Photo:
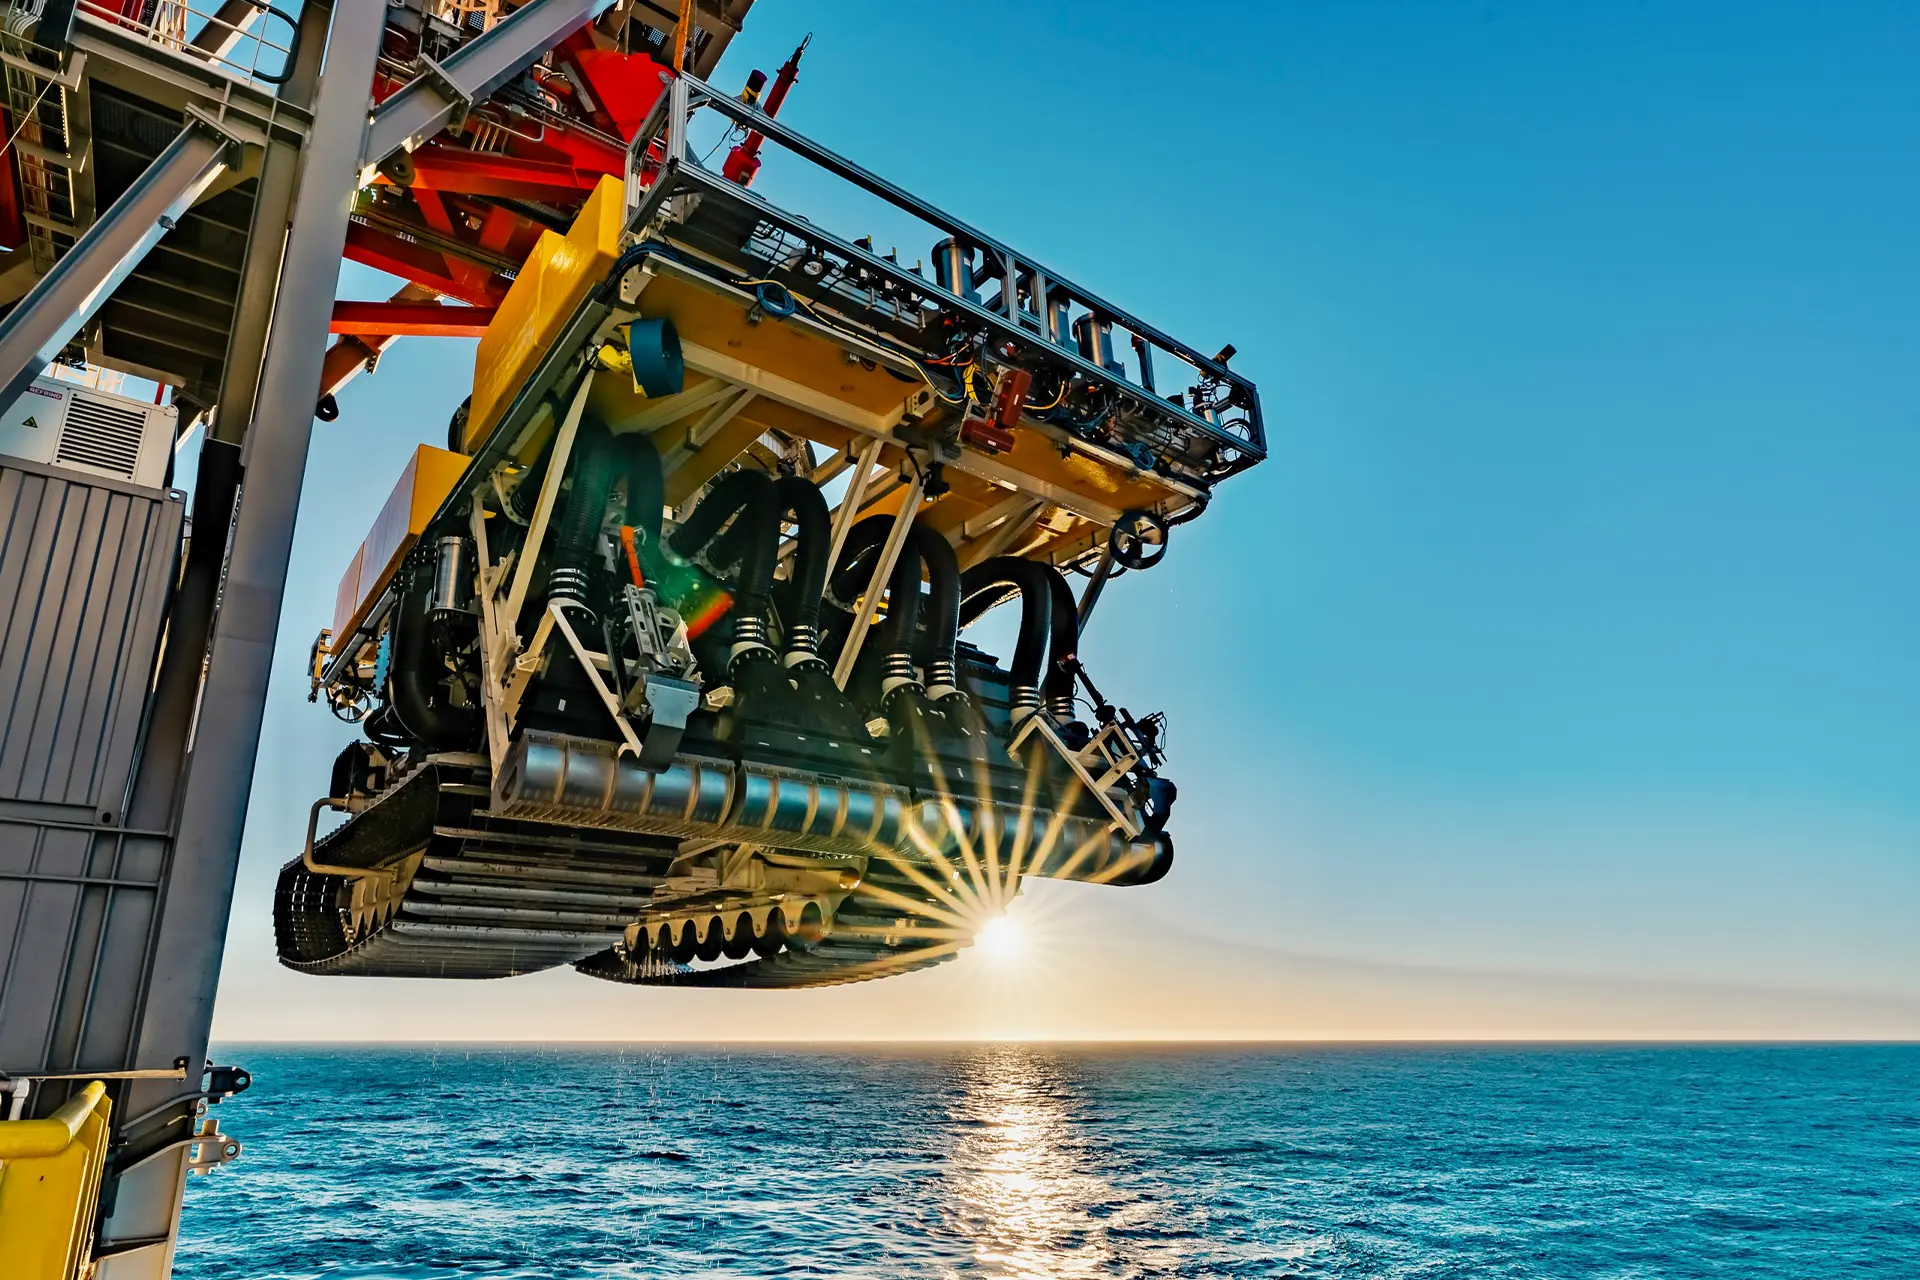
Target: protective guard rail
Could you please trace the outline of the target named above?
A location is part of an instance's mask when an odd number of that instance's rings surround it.
[[[899,320],[895,333],[926,328],[929,316],[949,314],[1074,372],[1120,389],[1134,416],[1166,424],[1143,442],[1168,446],[1179,436],[1205,437],[1221,450],[1221,475],[1236,473],[1266,458],[1268,444],[1254,383],[1228,368],[1222,357],[1209,357],[982,232],[701,80],[688,76],[675,80],[643,123],[628,152],[629,227],[644,237],[662,216],[691,219],[698,205],[729,207],[784,255],[828,255],[837,274],[874,282],[875,305],[862,313],[846,307],[847,319],[886,331],[874,313],[886,311]],[[707,108],[917,220],[951,243],[969,265],[961,274],[934,264],[934,279],[778,206],[705,167],[689,148],[689,129],[695,111]],[[1158,391],[1156,369],[1171,361],[1193,372],[1193,406]],[[1099,363],[1082,353],[1071,337],[1083,324],[1100,333]],[[1129,370],[1111,356],[1115,330],[1130,337],[1136,364]],[[847,295],[829,292],[810,301],[839,310]],[[981,301],[975,286],[999,287],[997,295]],[[970,265],[976,253],[988,274],[975,275]],[[711,217],[710,208],[697,208],[698,217]]]

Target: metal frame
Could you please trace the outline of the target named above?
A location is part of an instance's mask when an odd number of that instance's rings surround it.
[[[186,126],[97,222],[86,232],[0,323],[0,404],[12,404],[72,340],[175,222],[232,163],[240,146],[236,138],[210,117],[189,107]]]
[[[638,132],[629,153],[630,228],[642,235],[693,197],[728,204],[803,241],[856,263],[872,276],[888,279],[917,306],[932,305],[959,313],[1003,340],[1010,341],[1104,384],[1118,384],[1134,409],[1197,431],[1238,455],[1231,469],[1242,469],[1266,458],[1266,437],[1256,389],[1248,379],[985,234],[702,81],[683,77],[663,96]],[[830,232],[705,169],[686,150],[691,113],[703,107],[760,132],[797,155],[951,237],[999,258],[1004,269],[1000,311],[989,307]],[[1118,327],[1194,369],[1199,376],[1228,386],[1244,401],[1247,417],[1244,434],[1165,399],[1149,385],[1086,359],[1077,349],[1049,339],[1043,314],[1048,290],[1062,291],[1097,321]],[[1028,311],[1017,304],[1021,284],[1027,284],[1043,312]],[[637,194],[648,161],[658,161],[658,171],[643,195]],[[809,300],[820,307],[835,308],[836,294]]]
[[[423,73],[376,109],[367,133],[357,186],[370,181],[378,164],[398,150],[410,150],[465,115],[466,110],[539,58],[568,35],[612,7],[614,0],[529,0],[498,25],[462,45],[441,64],[423,57]]]

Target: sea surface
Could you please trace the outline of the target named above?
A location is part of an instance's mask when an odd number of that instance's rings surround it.
[[[994,1045],[928,1048],[222,1047],[222,1059],[248,1066],[256,1084],[215,1113],[245,1148],[241,1160],[190,1185],[177,1275],[193,1280],[404,1280],[742,1276],[937,1277],[1741,1278],[1920,1277],[1920,1047],[1078,1047]]]

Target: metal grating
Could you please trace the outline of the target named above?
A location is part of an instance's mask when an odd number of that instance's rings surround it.
[[[57,462],[97,467],[131,481],[136,475],[147,422],[146,413],[128,407],[98,402],[76,394],[69,407],[56,456]]]

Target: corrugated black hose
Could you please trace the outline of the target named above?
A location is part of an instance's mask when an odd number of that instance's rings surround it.
[[[550,601],[572,601],[589,608],[590,568],[618,468],[610,434],[604,423],[594,418],[583,418],[577,429],[571,457],[571,488],[554,535],[547,581],[547,596]]]
[[[889,693],[904,682],[917,683],[913,673],[913,653],[919,620],[921,568],[920,556],[910,543],[904,547],[887,581],[887,611],[873,638],[883,656],[882,690]],[[837,600],[850,601],[863,594],[870,580],[873,558],[878,554],[895,520],[893,515],[875,515],[859,522],[850,530],[832,576],[832,590]]]
[[[929,586],[925,624],[916,653],[930,694],[938,700],[959,692],[955,656],[958,640],[961,593],[961,576],[955,550],[943,535],[928,524],[916,522],[910,531],[908,547],[918,555]]]
[[[735,658],[743,655],[742,645],[764,647],[767,631],[766,616],[777,559],[780,518],[774,480],[764,472],[743,470],[729,473],[710,490],[688,519],[669,539],[672,551],[690,561],[715,538],[731,518],[742,528],[739,541],[724,549],[737,548],[739,567],[735,576],[733,641]]]
[[[478,717],[474,706],[455,707],[439,694],[439,686],[448,674],[441,653],[434,641],[428,616],[429,593],[424,583],[408,582],[402,591],[390,626],[391,664],[387,691],[391,713],[410,737],[437,751],[468,750],[478,733]]]
[[[830,509],[817,486],[796,476],[783,476],[774,485],[782,516],[791,516],[796,526],[796,545],[792,571],[784,593],[782,616],[786,625],[786,646],[789,665],[817,656],[824,594],[831,565],[828,561],[832,533]]]
[[[642,434],[635,433],[615,438],[616,450],[625,454],[625,524],[644,532],[649,545],[657,547],[662,527],[664,499],[664,482],[660,457],[650,438]]]
[[[1048,578],[1052,605],[1049,653],[1043,688],[1047,709],[1058,720],[1066,722],[1074,719],[1075,678],[1071,664],[1076,659],[1079,634],[1078,605],[1071,588],[1063,574],[1051,566],[1039,565]]]
[[[975,565],[962,574],[960,624],[963,628],[1017,591],[1021,598],[1021,620],[1010,672],[1015,709],[1039,705],[1042,668],[1045,663],[1053,613],[1052,592],[1045,567],[1018,557],[1000,556]]]

